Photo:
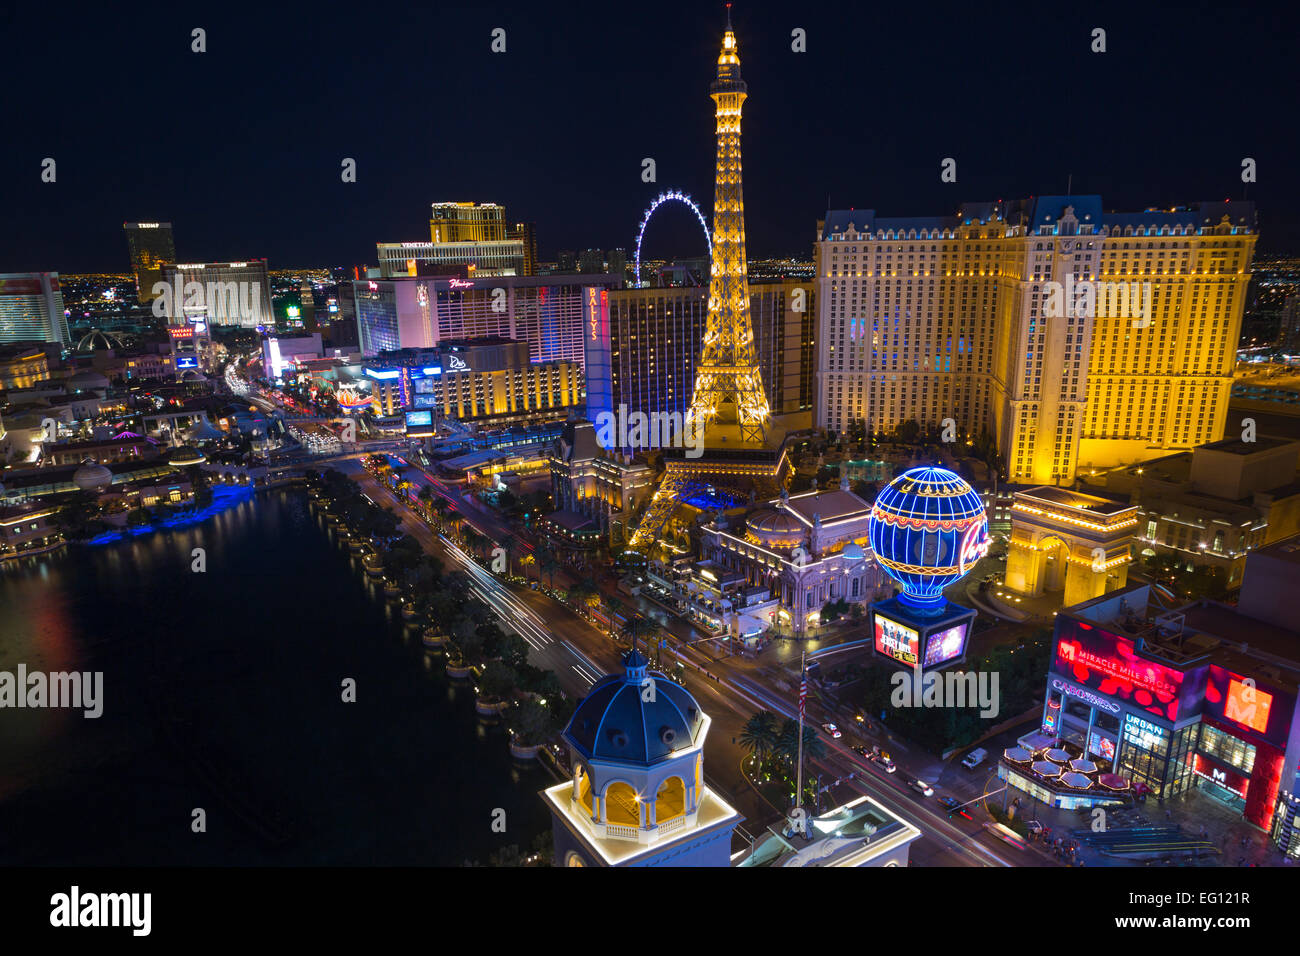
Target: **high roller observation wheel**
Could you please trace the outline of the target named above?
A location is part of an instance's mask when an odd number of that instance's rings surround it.
[[[645,212],[638,229],[635,254],[635,266],[636,288],[642,288],[641,273],[641,254],[644,232],[654,212],[664,203],[676,201],[686,204],[695,214],[703,230],[710,257],[712,253],[712,244],[711,235],[706,221],[700,209],[687,194],[675,190],[662,193],[655,199]]]

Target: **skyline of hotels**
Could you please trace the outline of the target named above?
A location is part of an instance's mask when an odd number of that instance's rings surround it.
[[[542,761],[556,782],[542,790],[554,866],[911,866],[1073,866],[1087,845],[1101,864],[1197,863],[1242,834],[1273,862],[1300,859],[1300,632],[1287,597],[1300,580],[1300,416],[1272,415],[1263,433],[1236,391],[1258,227],[1250,201],[1109,213],[1096,194],[963,203],[951,216],[884,217],[856,208],[820,212],[809,274],[750,277],[744,215],[740,113],[748,95],[729,8],[709,92],[715,104],[715,195],[709,259],[667,262],[647,284],[630,281],[622,248],[537,259],[537,223],[514,221],[493,201],[431,202],[428,240],[376,243],[376,263],[314,275],[272,273],[265,259],[179,263],[171,222],[124,222],[135,303],[94,282],[68,304],[57,271],[0,276],[0,567],[24,569],[64,548],[194,524],[265,489],[297,487],[378,599],[452,680],[467,680],[484,724],[504,721],[513,758]],[[1294,298],[1284,298],[1276,352],[1296,337]],[[1300,376],[1283,354],[1264,373],[1279,384]]]
[[[994,436],[1008,481],[1071,481],[1076,475],[1192,448],[1223,437],[1256,240],[1253,203],[1215,203],[1148,213],[1104,213],[1098,196],[1071,196],[996,203],[966,203],[957,216],[878,219],[871,210],[828,210],[813,250],[815,281],[755,282],[751,305],[770,407],[812,413],[811,425],[844,434],[856,427],[887,433],[906,420],[937,430],[950,418],[963,434]],[[534,275],[522,266],[495,267],[492,242],[526,243],[498,237],[533,224],[507,224],[497,204],[433,204],[490,219],[430,221],[457,249],[444,259],[409,257],[400,270],[380,264],[371,275],[340,281],[332,305],[340,339],[350,326],[363,354],[436,346],[440,340],[498,336],[528,341],[533,362],[570,361],[583,366],[591,407],[684,412],[703,330],[704,287],[631,289],[621,271]],[[133,274],[166,283],[168,324],[183,326],[188,313],[205,312],[210,326],[268,327],[278,321],[265,260],[218,263],[169,263],[160,255],[175,252],[169,223],[126,223]],[[57,276],[52,274],[9,274],[0,311],[0,341],[69,340],[58,319]],[[188,282],[207,292],[197,307],[184,305]]]

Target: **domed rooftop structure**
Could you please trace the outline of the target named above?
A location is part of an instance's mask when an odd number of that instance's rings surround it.
[[[168,457],[168,463],[173,467],[187,467],[201,464],[207,460],[204,454],[191,446],[183,445],[173,450]]]
[[[97,328],[91,330],[78,341],[75,351],[80,352],[90,352],[98,349],[113,350],[122,348],[123,344],[120,338],[114,334]]]
[[[576,709],[564,734],[569,744],[585,757],[626,762],[647,766],[669,758],[683,749],[693,746],[704,722],[704,714],[692,694],[659,672],[649,671],[647,659],[634,649],[623,656],[624,674],[607,676],[595,684]],[[645,683],[647,677],[653,681],[652,686]]]
[[[851,561],[856,561],[865,560],[866,555],[861,546],[854,542],[848,542],[843,549],[842,554],[845,559]]]
[[[65,387],[70,392],[77,392],[89,390],[106,389],[110,387],[110,382],[104,375],[92,369],[86,369],[75,373],[65,380]]]
[[[871,511],[868,526],[870,544],[878,561],[888,574],[903,586],[902,602],[923,610],[943,607],[942,590],[963,577],[989,547],[988,523],[982,499],[964,479],[945,468],[921,467],[899,474],[881,491]]]
[[[793,547],[802,541],[806,532],[805,526],[792,514],[783,510],[764,508],[752,513],[747,520],[746,524],[749,534],[762,544],[778,547]]]
[[[113,476],[112,472],[106,467],[95,462],[88,458],[76,471],[73,476],[73,482],[81,491],[102,491],[111,485]]]
[[[200,382],[207,381],[207,379],[200,371],[193,369],[191,369],[183,373],[181,380],[183,382]]]
[[[193,443],[220,440],[225,437],[224,433],[204,419],[184,433],[186,440]]]

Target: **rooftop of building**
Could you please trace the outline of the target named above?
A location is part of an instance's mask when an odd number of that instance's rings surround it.
[[[1292,536],[1254,550],[1252,554],[1258,556],[1300,565],[1300,537]]]
[[[21,521],[50,516],[60,510],[58,504],[54,504],[35,502],[26,502],[21,504],[0,506],[0,526],[8,526]]]
[[[755,842],[752,849],[740,855],[734,865],[741,867],[863,866],[882,853],[922,836],[920,830],[893,814],[869,797],[863,796],[820,815],[806,817],[807,833],[790,835],[771,829]]]
[[[1267,673],[1273,680],[1295,690],[1300,687],[1300,631],[1285,629],[1245,614],[1236,607],[1206,599],[1175,607],[1163,601],[1149,584],[1136,583],[1060,612],[1061,614],[1098,625],[1111,632],[1141,641],[1141,650],[1146,655],[1176,667],[1189,668],[1211,662],[1242,674]]]
[[[594,522],[586,516],[578,513],[566,510],[558,510],[546,516],[546,520],[572,533],[597,530]]]
[[[1256,454],[1289,445],[1296,445],[1300,443],[1293,439],[1270,436],[1258,436],[1254,441],[1246,442],[1239,438],[1227,438],[1200,446],[1197,450],[1218,451],[1243,456]]]
[[[83,465],[79,462],[64,465],[17,469],[0,470],[0,484],[6,494],[16,493],[50,486],[71,485],[74,473]],[[102,467],[113,474],[113,484],[117,484],[165,475],[176,471],[162,457],[153,459],[102,463]]]
[[[1136,508],[1128,502],[1055,486],[1037,486],[1015,492],[1016,496],[1105,516],[1116,515]]]
[[[46,356],[43,343],[27,342],[14,342],[10,343],[0,343],[0,361],[24,361],[35,360]]]
[[[712,560],[695,561],[692,566],[694,571],[722,585],[738,583],[745,580],[745,575],[742,571],[729,569]]]
[[[813,491],[788,497],[786,507],[806,524],[811,526],[818,518],[824,524],[835,521],[868,518],[872,505],[850,491],[839,489],[822,491]]]
[[[149,437],[131,432],[123,432],[108,439],[51,444],[45,447],[50,454],[66,454],[72,452],[92,452],[99,449],[108,448],[116,448],[126,445],[136,445],[144,443],[158,445],[157,441]]]
[[[823,241],[847,231],[851,224],[857,233],[951,230],[966,224],[997,222],[1024,226],[1035,232],[1042,226],[1054,227],[1069,208],[1080,224],[1112,229],[1162,229],[1166,227],[1209,229],[1219,225],[1225,215],[1232,227],[1253,230],[1256,221],[1253,202],[1201,202],[1188,206],[1130,212],[1103,211],[1101,195],[1031,196],[1026,199],[962,203],[956,214],[909,217],[879,217],[874,209],[837,209],[827,210],[821,237]]]
[[[369,282],[378,284],[422,281],[431,284],[439,291],[450,290],[452,281],[456,283],[455,291],[475,289],[485,290],[500,287],[524,288],[541,287],[597,286],[606,287],[622,284],[623,278],[612,273],[558,273],[549,275],[531,276],[485,276],[477,278],[462,279],[452,276],[414,276],[400,275],[353,281],[358,285]],[[380,245],[433,245],[432,243],[422,242],[418,243],[380,243]],[[501,242],[517,242],[520,240],[501,240]]]

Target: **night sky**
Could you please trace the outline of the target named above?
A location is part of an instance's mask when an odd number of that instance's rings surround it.
[[[123,220],[172,221],[181,261],[266,257],[273,268],[375,263],[374,241],[428,240],[428,205],[435,200],[500,201],[511,219],[536,221],[542,259],[562,248],[633,246],[642,209],[663,188],[689,191],[711,219],[714,119],[708,92],[724,20],[721,2],[553,3],[197,4],[127,5],[0,4],[0,82],[7,95],[0,172],[6,229],[0,230],[0,271],[126,271]],[[1262,252],[1300,249],[1297,14],[1206,4],[1156,9],[1154,4],[970,4],[812,2],[738,2],[733,15],[749,94],[744,119],[746,213],[750,256],[810,255],[816,221],[828,206],[872,207],[885,216],[953,213],[960,202],[1065,192],[1101,192],[1105,208],[1125,210],[1245,196],[1259,207]],[[646,239],[646,255],[700,255],[704,241],[688,210],[660,212]],[[957,184],[939,182],[942,158],[957,159]],[[1241,183],[1242,157],[1258,161],[1258,183]],[[1105,27],[1108,53],[1090,53],[1092,28]],[[207,29],[207,53],[190,52],[192,27]],[[358,182],[340,182],[342,158],[357,159]],[[506,29],[507,53],[490,53],[491,30]],[[40,182],[41,160],[57,160],[57,183]],[[807,30],[807,53],[791,52],[791,29]],[[658,182],[641,182],[642,158],[657,162]]]

